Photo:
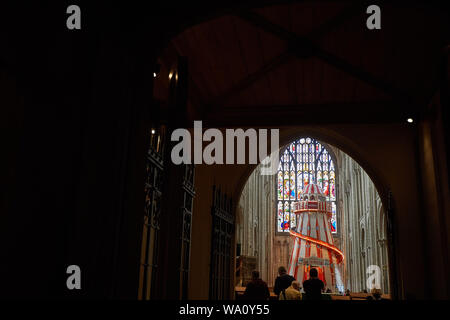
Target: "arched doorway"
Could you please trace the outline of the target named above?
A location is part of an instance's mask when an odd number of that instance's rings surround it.
[[[344,253],[345,260],[335,267],[335,281],[330,291],[342,293],[347,289],[353,292],[371,291],[367,286],[367,279],[371,275],[366,272],[368,266],[376,266],[380,271],[379,287],[384,294],[390,294],[390,288],[388,254],[388,245],[385,214],[381,198],[371,178],[355,160],[339,148],[308,135],[302,135],[280,149],[280,162],[277,176],[266,176],[259,175],[259,167],[255,168],[248,178],[242,191],[237,207],[236,243],[240,248],[238,263],[241,270],[236,278],[235,284],[239,286],[245,285],[250,269],[245,265],[254,266],[259,270],[264,280],[273,285],[278,267],[290,264],[293,240],[288,231],[295,228],[297,222],[292,211],[293,204],[299,201],[304,187],[310,183],[318,184],[333,208],[330,226],[334,244]]]

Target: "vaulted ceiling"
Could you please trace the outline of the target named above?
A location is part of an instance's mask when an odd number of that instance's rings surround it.
[[[196,117],[217,125],[237,124],[239,119],[246,119],[241,123],[273,125],[324,122],[352,122],[403,121],[407,115],[416,115],[428,102],[436,91],[439,83],[439,65],[445,46],[449,44],[449,18],[435,7],[381,5],[381,30],[369,30],[366,26],[366,7],[329,2],[305,2],[239,11],[231,15],[226,15],[189,28],[174,37],[161,59],[162,71],[156,85],[156,92],[164,92],[171,63],[177,55],[187,57],[189,74],[189,105]]]

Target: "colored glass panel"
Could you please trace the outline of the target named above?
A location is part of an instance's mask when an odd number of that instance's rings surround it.
[[[304,187],[311,182],[316,183],[322,190],[326,196],[326,200],[331,202],[332,206],[331,231],[337,233],[336,204],[336,175],[334,163],[328,150],[318,141],[312,138],[307,137],[298,139],[285,148],[281,153],[280,164],[278,169],[277,190],[278,209],[277,222],[277,231],[288,233],[290,229],[295,227],[295,215],[293,212],[293,203],[300,200],[300,195]]]

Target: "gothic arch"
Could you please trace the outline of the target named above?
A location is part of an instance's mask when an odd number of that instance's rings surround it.
[[[336,167],[336,175],[337,183],[340,176],[337,170],[344,170],[341,162],[338,162],[337,155],[342,153],[333,153],[333,147],[346,154],[356,162],[360,166],[359,170],[360,174],[365,173],[373,183],[373,187],[378,194],[380,202],[376,204],[376,214],[380,213],[381,218],[374,220],[375,224],[388,220],[387,214],[383,210],[384,206],[382,202],[387,203],[387,196],[389,188],[382,175],[378,173],[377,169],[369,165],[371,159],[365,159],[363,155],[363,151],[349,139],[344,137],[333,130],[321,127],[306,127],[298,128],[284,129],[280,130],[280,156],[282,150],[292,142],[297,140],[302,137],[308,137],[316,139],[329,150]],[[365,266],[368,261],[363,256],[362,251],[366,251],[361,242],[362,241],[361,234],[362,232],[360,228],[359,235],[354,235],[354,249],[361,247],[358,253],[363,261],[361,267],[351,271],[353,266],[349,265],[349,272],[358,272],[361,282],[358,286],[363,286],[365,282]],[[391,238],[387,241],[389,267],[388,271],[390,275],[388,278],[390,283],[389,287],[393,290],[395,285],[394,278],[394,263],[391,259],[394,244]],[[238,200],[249,177],[258,165],[248,166],[246,174],[242,176],[239,186],[240,192],[237,193]],[[342,214],[342,212],[337,215],[339,227],[341,224],[339,218]],[[342,193],[345,189],[336,188],[336,191]],[[359,228],[365,227],[358,221]],[[343,199],[342,197],[336,196],[336,200]],[[375,229],[384,229],[382,225]],[[370,241],[367,239],[363,239],[364,243]],[[377,237],[376,230],[373,236]],[[345,181],[340,181],[340,183],[348,183]],[[378,210],[379,206],[381,211]]]
[[[302,136],[307,136],[320,141],[327,146],[332,145],[348,155],[360,165],[362,169],[366,172],[374,184],[382,202],[383,208],[388,208],[388,201],[389,185],[384,177],[378,169],[369,165],[369,161],[363,157],[361,148],[354,143],[349,139],[340,134],[334,130],[322,127],[306,127],[284,129],[280,130],[280,150],[281,150],[293,141]],[[244,187],[250,175],[256,168],[258,164],[248,165],[246,172],[241,178],[239,183],[236,187],[238,199],[241,195]],[[337,160],[335,157],[333,160]]]

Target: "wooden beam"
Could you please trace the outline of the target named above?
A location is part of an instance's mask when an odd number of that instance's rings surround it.
[[[379,78],[364,70],[355,66],[343,59],[328,51],[323,49],[308,38],[296,34],[285,29],[284,28],[269,21],[264,17],[252,11],[239,13],[239,17],[255,26],[259,27],[268,32],[273,34],[288,43],[290,47],[294,49],[297,56],[303,58],[313,55],[319,58],[325,62],[362,81],[384,92],[396,100],[403,101],[408,101],[412,103],[413,99],[406,93],[390,84],[383,79]]]
[[[272,59],[257,71],[249,75],[245,78],[241,80],[234,86],[221,95],[217,97],[206,105],[201,105],[200,110],[208,112],[213,112],[221,106],[230,98],[236,95],[252,85],[254,83],[273,70],[286,63],[290,62],[293,58],[298,57],[298,53],[293,52],[293,48],[290,48]],[[321,38],[329,32],[349,19],[362,12],[358,6],[351,6],[346,8],[339,14],[324,23],[309,33],[307,37],[309,39],[314,39]],[[292,38],[292,43],[296,42],[296,38]]]
[[[255,72],[249,75],[245,78],[239,81],[236,85],[232,87],[223,94],[216,97],[208,103],[208,107],[203,108],[209,112],[216,110],[232,97],[236,95],[252,85],[254,83],[273,70],[284,64],[290,61],[296,57],[289,51],[291,50],[287,50],[272,59]]]

